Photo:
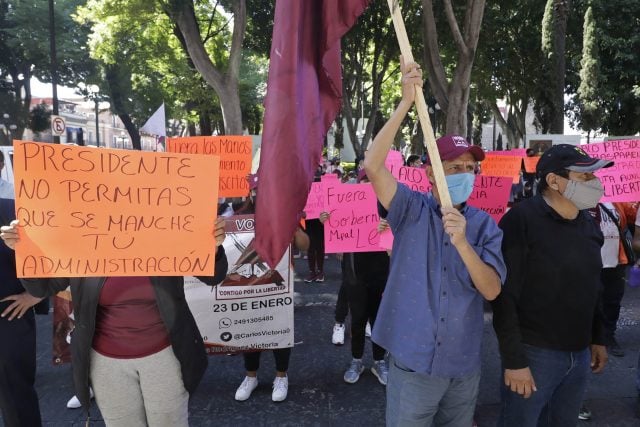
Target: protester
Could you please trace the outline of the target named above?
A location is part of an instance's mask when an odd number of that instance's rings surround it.
[[[625,289],[625,280],[627,268],[633,261],[631,242],[626,240],[627,223],[635,221],[636,210],[631,203],[618,203],[604,202],[589,211],[600,227],[604,238],[604,243],[601,249],[601,255],[603,266],[601,271],[602,293],[601,300],[605,342],[608,354],[617,357],[624,357],[625,353],[616,338],[617,323],[620,315],[621,303]],[[589,420],[593,415],[586,405],[582,404],[578,416],[579,420]]]
[[[636,216],[633,235],[632,246],[633,249],[637,255],[640,254],[640,206],[636,215]],[[638,261],[640,264],[640,256],[638,256]]]
[[[630,272],[629,283],[635,286],[640,286],[640,207],[637,212],[634,225],[634,229],[632,243],[632,247],[636,254],[638,259],[637,260],[634,267]],[[639,353],[637,365],[636,382],[636,389],[640,397],[640,353]],[[635,277],[630,277],[633,275]]]
[[[338,346],[344,344],[346,327],[345,326],[346,319],[348,315],[349,310],[346,285],[344,279],[341,283],[337,297],[334,314],[335,322],[332,334],[332,343]],[[341,263],[343,260],[341,257],[340,259]]]
[[[76,325],[71,342],[74,382],[77,397],[88,414],[90,403],[90,385],[94,391],[97,404],[107,426],[123,427],[148,425],[173,427],[188,425],[188,400],[195,390],[203,375],[208,362],[202,338],[185,300],[183,277],[101,277],[20,279],[30,294],[40,298],[54,295],[70,286]],[[215,276],[198,278],[208,285],[215,285],[225,278],[227,270],[227,261],[222,243],[224,239],[224,219],[220,218],[215,225],[216,256]],[[0,236],[12,250],[19,239],[17,220],[2,228]]]
[[[414,167],[420,167],[424,164],[423,163],[421,159],[421,156],[413,154],[408,157],[405,163],[405,166]]]
[[[287,348],[279,348],[273,350],[276,368],[276,375],[273,382],[272,401],[277,402],[285,401],[288,394],[288,371],[291,352],[291,347]],[[257,376],[257,372],[259,368],[262,351],[256,351],[243,353],[244,364],[246,373],[242,382],[236,391],[235,396],[235,400],[240,401],[246,401],[257,387],[259,383]],[[251,195],[249,199],[250,203],[246,205],[242,211],[236,214],[254,214],[257,195],[257,178],[254,176],[249,176]],[[293,243],[298,249],[303,251],[309,248],[309,238],[302,228],[298,227],[294,233]],[[306,223],[308,227],[309,222],[307,219]]]
[[[36,370],[36,327],[33,306],[39,314],[48,314],[48,305],[46,300],[41,303],[42,298],[36,298],[27,293],[17,278],[15,253],[4,244],[0,244],[0,343],[0,407],[4,424],[9,427],[13,426],[36,427],[41,425],[41,417],[37,393],[34,387]],[[0,220],[4,223],[8,223],[15,218],[15,208],[13,199],[0,198]]]
[[[341,287],[344,291],[351,316],[351,347],[352,361],[343,376],[345,382],[352,384],[357,382],[364,370],[363,358],[367,324],[374,326],[389,272],[389,256],[385,251],[373,252],[343,253],[341,262],[342,270],[342,282]],[[384,358],[386,350],[372,341],[373,364],[371,371],[382,385],[386,385],[388,380],[388,367]],[[331,218],[329,213],[323,212],[320,217],[320,221],[324,223]],[[368,182],[366,175],[361,171],[359,175],[359,182]],[[344,323],[341,323],[341,332],[342,344],[344,341]],[[336,335],[336,326],[334,326],[334,339]]]
[[[602,298],[602,310],[606,345],[608,353],[617,357],[624,357],[624,351],[620,346],[615,336],[621,306],[621,302],[624,295],[626,271],[629,263],[633,263],[633,250],[626,238],[627,225],[635,221],[636,211],[631,203],[616,203],[607,202],[599,203],[597,209],[590,210],[599,225],[604,237],[604,243],[601,249],[603,268],[601,272],[601,279],[603,287]]]
[[[501,393],[502,403],[499,425],[519,427],[542,425],[565,427],[576,424],[590,369],[597,374],[604,368],[607,358],[601,315],[598,306],[600,288],[602,233],[586,209],[594,208],[603,194],[603,186],[593,173],[598,169],[610,166],[612,162],[589,157],[581,148],[567,144],[561,144],[552,147],[543,154],[537,166],[538,185],[537,195],[516,205],[501,219],[500,226],[504,233],[502,248],[508,272],[503,292],[493,303],[494,316],[493,323],[498,338],[504,372],[504,382]]]
[[[427,174],[434,187],[428,194],[416,192],[397,182],[383,164],[402,121],[413,104],[416,90],[422,88],[422,72],[415,63],[404,64],[401,59],[403,90],[400,104],[373,141],[365,160],[365,170],[380,203],[388,211],[387,220],[394,235],[394,240],[389,277],[372,336],[374,342],[389,351],[389,373],[387,387],[386,421],[388,426],[409,425],[430,425],[471,426],[480,377],[483,324],[483,299],[493,300],[499,293],[505,268],[500,251],[502,233],[489,215],[465,203],[472,191],[479,160],[485,158],[481,147],[471,146],[461,136],[445,136],[438,139],[437,144],[454,207],[441,207],[439,190],[435,181],[432,167],[427,165]]]
[[[318,219],[308,219],[306,222],[306,232],[310,240],[310,244],[307,253],[308,259],[309,273],[303,280],[308,283],[315,282],[324,282],[325,279],[324,270],[325,248],[324,243],[324,227]]]
[[[7,199],[15,199],[14,186],[10,183],[4,179],[0,178],[0,198]],[[0,172],[5,166],[5,160],[4,153],[0,149]]]

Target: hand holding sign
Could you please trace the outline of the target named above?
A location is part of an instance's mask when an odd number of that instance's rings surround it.
[[[6,245],[11,249],[15,249],[15,246],[19,239],[18,229],[19,221],[14,219],[9,225],[0,227],[0,236]]]

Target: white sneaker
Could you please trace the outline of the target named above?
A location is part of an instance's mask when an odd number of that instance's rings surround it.
[[[75,394],[67,403],[66,406],[69,409],[77,409],[82,407],[81,403]],[[92,388],[90,388],[90,398],[92,399],[94,398],[94,394]]]
[[[367,337],[371,337],[371,326],[369,322],[366,323],[365,332],[365,336]]]
[[[285,400],[287,396],[288,390],[288,377],[287,376],[283,377],[275,377],[273,384],[272,401],[276,402],[280,402]]]
[[[335,323],[333,330],[332,339],[332,343],[335,345],[342,345],[344,344],[345,332],[345,328],[344,324]]]
[[[235,400],[239,401],[243,401],[247,400],[258,385],[258,381],[257,377],[253,377],[245,376],[244,380],[238,388],[235,395]]]

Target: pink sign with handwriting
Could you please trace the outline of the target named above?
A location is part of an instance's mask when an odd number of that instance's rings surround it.
[[[343,184],[329,181],[324,183],[323,189],[325,210],[330,214],[328,221],[324,223],[325,253],[360,252],[382,251],[379,245],[380,236],[377,230],[379,219],[377,208],[377,200],[371,184]]]

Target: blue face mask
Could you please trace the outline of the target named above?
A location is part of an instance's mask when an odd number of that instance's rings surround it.
[[[475,179],[475,175],[471,173],[460,173],[446,176],[445,177],[453,205],[461,204],[467,201],[473,190]]]

